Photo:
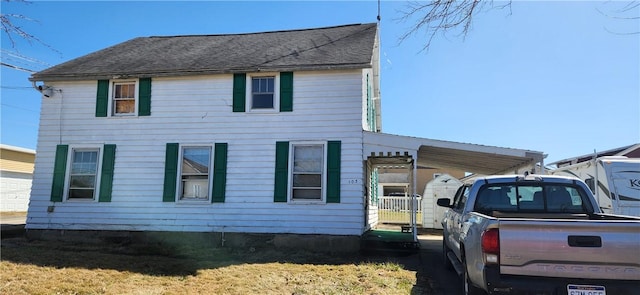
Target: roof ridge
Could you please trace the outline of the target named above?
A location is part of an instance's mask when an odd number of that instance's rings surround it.
[[[345,27],[361,26],[368,25],[376,25],[376,23],[356,23],[352,24],[349,24],[332,26],[300,29],[279,30],[258,32],[235,33],[227,34],[197,34],[179,35],[157,36],[137,37],[140,38],[169,38],[190,37],[229,36],[251,35],[276,33],[295,32],[318,30],[333,29]]]

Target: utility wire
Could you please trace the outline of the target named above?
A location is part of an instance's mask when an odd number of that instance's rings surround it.
[[[2,62],[0,63],[3,67],[4,66],[15,69],[21,71],[23,71],[29,73],[33,73],[37,72],[35,71],[21,67],[9,64]]]
[[[39,111],[35,111],[35,110],[25,108],[12,105],[3,103],[0,104],[4,107],[9,107],[22,110],[27,111],[33,112],[35,113],[39,113]]]

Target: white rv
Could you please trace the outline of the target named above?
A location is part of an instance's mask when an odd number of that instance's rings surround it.
[[[558,167],[558,168],[549,172],[549,174],[558,175],[564,175],[577,177],[585,181],[594,194],[604,212],[616,214],[627,215],[640,216],[640,158],[629,158],[622,156],[605,156],[571,165]]]

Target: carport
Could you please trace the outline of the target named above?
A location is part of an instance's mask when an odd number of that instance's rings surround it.
[[[367,189],[368,195],[366,205],[365,223],[369,229],[373,229],[377,224],[377,205],[374,201],[377,197],[377,170],[386,167],[400,168],[407,169],[410,177],[410,186],[408,190],[411,194],[412,200],[416,194],[417,172],[417,167],[454,168],[477,174],[520,174],[526,171],[533,173],[543,173],[544,165],[543,161],[545,156],[542,152],[527,150],[446,141],[365,131],[363,135],[363,159],[366,163]],[[414,241],[417,242],[416,214],[416,203],[414,199],[411,211],[411,223],[402,229],[412,231]]]

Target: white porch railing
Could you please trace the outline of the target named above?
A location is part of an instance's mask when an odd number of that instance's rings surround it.
[[[409,224],[411,220],[411,197],[397,196],[382,196],[378,198],[378,222],[383,223],[400,223]],[[422,224],[422,210],[421,201],[422,197],[416,197],[415,200],[416,215],[417,224]]]

